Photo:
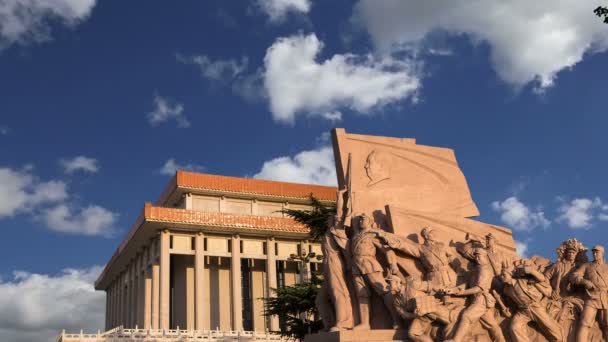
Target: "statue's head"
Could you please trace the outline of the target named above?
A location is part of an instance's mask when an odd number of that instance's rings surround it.
[[[595,261],[603,261],[604,259],[604,247],[600,245],[595,245],[592,249],[592,251],[594,258]]]
[[[579,261],[585,262],[587,260],[582,260],[586,257],[585,253],[588,249],[583,246],[581,242],[580,242],[574,238],[572,238],[562,242],[562,243],[557,249],[558,259],[564,261],[572,262]]]
[[[425,240],[426,241],[432,242],[436,241],[435,236],[435,232],[432,228],[428,227],[424,227],[421,232],[421,235]]]
[[[358,216],[359,220],[359,229],[362,230],[367,230],[372,228],[373,226],[373,222],[371,218],[367,214],[363,213]]]
[[[370,180],[369,185],[372,185],[386,179],[390,178],[390,168],[391,158],[388,153],[374,150],[368,155],[365,166],[366,174]]]
[[[494,234],[490,233],[485,236],[486,242],[486,247],[489,248],[493,248],[496,244],[496,238],[492,235]]]
[[[485,249],[483,248],[478,247],[473,250],[473,255],[475,262],[479,265],[484,265],[488,263],[487,253]]]

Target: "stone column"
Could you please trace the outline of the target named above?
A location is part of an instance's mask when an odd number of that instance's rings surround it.
[[[184,194],[184,205],[185,209],[190,210],[192,210],[193,206],[193,200],[192,195],[191,193],[188,193]]]
[[[160,325],[159,326],[160,320],[159,318],[160,314],[160,267],[157,255],[159,249],[155,247],[154,252],[152,256],[152,292],[151,311],[152,309],[151,318],[151,324],[153,329],[159,329]],[[154,240],[155,246],[158,246]]]
[[[111,282],[108,288],[108,292],[109,304],[107,308],[108,312],[107,313],[106,326],[106,330],[107,330],[111,329],[112,321],[112,316],[113,298],[113,294],[112,285]]]
[[[115,281],[116,285],[116,306],[115,311],[116,309],[115,322],[115,327],[116,327],[122,324],[121,319],[121,276],[120,274],[116,277]]]
[[[118,309],[118,326],[124,326],[124,273],[121,272],[121,273],[118,278],[118,304],[119,302]]]
[[[144,329],[152,329],[152,269],[150,264],[152,249],[151,245],[146,248],[146,252],[142,261],[143,275],[144,281],[143,296],[144,296],[142,305],[143,307],[143,317],[142,323]]]
[[[203,294],[204,290],[204,264],[205,260],[204,249],[204,234],[201,232],[197,232],[195,239],[195,258],[194,269],[195,273],[194,286],[194,292],[195,330],[203,330],[204,318],[203,316],[204,308]]]
[[[267,297],[275,296],[273,289],[277,289],[276,251],[275,245],[275,241],[274,237],[272,237],[267,239],[267,249],[266,247],[267,255],[266,265],[267,281]],[[271,331],[279,331],[279,321],[278,316],[275,315],[270,317],[270,326],[267,328]]]
[[[151,314],[151,325],[153,329],[159,329],[160,325],[159,326],[160,321],[159,317],[160,313],[160,280],[159,281],[160,268],[158,264],[154,264],[152,267],[152,291]]]
[[[112,282],[113,301],[112,306],[112,311],[111,328],[112,328],[116,327],[117,317],[117,304],[118,306],[117,299],[117,293],[116,280],[115,278]]]
[[[109,288],[105,290],[106,294],[105,316],[105,328],[106,332],[108,330],[109,320],[110,299],[110,292]]]
[[[231,263],[232,300],[232,306],[233,330],[238,331],[242,331],[242,304],[241,271],[240,243],[240,239],[239,235],[233,235],[232,240]]]
[[[170,329],[170,255],[170,234],[168,230],[163,230],[160,235],[160,283],[159,287],[160,291],[160,305],[159,309],[160,329]]]
[[[136,324],[137,298],[137,282],[136,278],[137,274],[137,257],[132,261],[130,282],[131,286],[130,291],[130,304],[129,312],[130,328],[134,328]]]
[[[125,327],[129,328],[133,327],[131,325],[132,301],[132,278],[133,272],[132,270],[133,262],[131,261],[127,269],[126,278],[126,292],[125,315]]]
[[[135,288],[136,295],[135,296],[135,318],[134,320],[136,325],[140,330],[143,326],[141,321],[142,319],[142,312],[141,307],[142,305],[141,300],[142,296],[141,294],[142,288],[141,263],[142,257],[140,251],[136,259],[136,269],[135,273],[136,277]]]
[[[152,294],[152,276],[151,267],[146,262],[144,265],[144,290],[143,325],[145,329],[152,329],[152,304],[151,300]]]

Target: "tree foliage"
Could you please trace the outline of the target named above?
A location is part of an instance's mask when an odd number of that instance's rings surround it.
[[[291,337],[299,340],[303,340],[304,336],[309,333],[314,333],[323,328],[322,321],[318,319],[318,313],[315,302],[318,291],[322,282],[321,278],[313,272],[310,281],[305,283],[301,283],[276,289],[270,289],[274,292],[275,296],[264,299],[265,316],[271,316],[276,315],[280,317],[284,324],[281,330],[281,335]],[[317,241],[326,232],[327,228],[328,217],[334,216],[337,208],[324,205],[316,198],[311,193],[310,197],[312,210],[285,209],[281,210],[282,213],[307,226],[310,230],[310,234],[311,240]]]
[[[310,194],[312,209],[310,210],[284,209],[280,211],[296,221],[306,225],[310,230],[310,236],[312,240],[317,241],[324,234],[327,229],[327,222],[329,217],[333,216],[336,212],[336,208],[332,206],[325,206],[312,194]]]
[[[319,286],[318,278],[313,276],[313,280],[308,283],[301,283],[273,290],[276,296],[265,299],[265,315],[269,316],[273,315],[277,315],[282,318],[284,325],[280,335],[292,337],[301,341],[306,334],[317,332],[322,328],[322,324],[321,320],[317,319],[318,314],[315,302]]]
[[[608,7],[600,6],[598,6],[594,11],[594,12],[598,17],[603,18],[604,23],[608,24]]]

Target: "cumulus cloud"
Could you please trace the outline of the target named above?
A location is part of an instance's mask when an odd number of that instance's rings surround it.
[[[564,0],[513,0],[494,2],[479,0],[461,0],[448,2],[440,0],[414,1],[392,0],[381,1],[371,0],[360,0],[354,9],[353,21],[366,29],[378,50],[386,52],[406,49],[419,48],[429,40],[429,33],[440,32],[456,35],[465,35],[475,44],[482,42],[488,44],[491,61],[499,77],[508,83],[520,87],[534,81],[539,90],[553,85],[558,72],[572,67],[581,61],[586,53],[605,51],[608,47],[608,31],[600,21],[593,20],[591,10],[597,6],[596,2],[589,0],[576,1]]]
[[[204,171],[204,167],[200,165],[191,163],[183,164],[177,163],[174,158],[169,158],[165,163],[160,170],[160,174],[165,175],[174,176],[177,170],[183,170],[187,171],[200,172]]]
[[[227,82],[233,80],[240,74],[247,69],[248,61],[248,57],[242,57],[240,61],[233,59],[221,60],[223,59],[213,60],[204,55],[194,56],[184,56],[178,53],[176,57],[178,61],[185,64],[194,65],[199,69],[201,76],[210,80]]]
[[[299,13],[306,14],[310,12],[311,6],[311,0],[257,0],[257,4],[260,9],[268,16],[271,22],[282,22],[286,18],[289,13]]]
[[[297,113],[323,116],[327,113],[334,113],[340,108],[347,108],[360,113],[366,113],[371,110],[415,95],[420,85],[416,65],[408,61],[398,61],[390,57],[378,59],[371,55],[359,56],[348,54],[337,54],[326,60],[316,61],[324,45],[314,34],[298,35],[280,38],[267,50],[264,61],[265,67],[264,82],[274,120],[293,124]]]
[[[50,22],[58,22],[69,27],[73,27],[87,18],[90,14],[96,2],[95,0],[4,0],[0,2],[0,50],[15,43],[23,45],[32,42],[41,42],[51,39],[51,27]]]
[[[500,213],[502,222],[516,230],[528,231],[538,227],[545,228],[549,226],[550,222],[545,216],[543,210],[533,210],[520,201],[517,197],[513,196],[501,201],[496,201],[492,203],[492,209],[495,211]]]
[[[61,204],[52,208],[44,209],[40,217],[50,229],[56,231],[64,233],[77,234],[92,236],[103,236],[107,237],[112,236],[115,230],[115,223],[118,218],[118,214],[112,212],[102,207],[96,205],[92,205],[74,210],[66,204]]]
[[[294,157],[286,156],[281,156],[265,162],[259,172],[253,178],[281,181],[335,186],[337,182],[337,178],[334,163],[332,147],[326,146],[317,149],[299,152]]]
[[[0,306],[2,310],[0,314],[0,340],[13,342],[54,341],[58,333],[63,329],[74,332],[84,329],[88,331],[95,331],[103,328],[105,307],[105,296],[103,292],[95,291],[93,283],[102,270],[99,265],[84,269],[66,269],[57,275],[39,274],[21,271],[14,272],[11,280],[6,281],[0,280]]]
[[[80,155],[71,159],[64,159],[60,160],[60,164],[64,170],[65,173],[70,174],[79,171],[94,173],[98,172],[99,169],[98,162],[96,159]]]
[[[527,258],[528,244],[528,242],[521,241],[515,240],[515,244],[517,255],[521,258]]]
[[[0,219],[11,217],[18,214],[24,213],[28,214],[44,223],[49,229],[60,232],[76,234],[110,236],[113,231],[113,227],[119,215],[97,205],[90,205],[83,207],[70,202],[66,183],[60,180],[52,180],[44,181],[32,173],[31,169],[16,170],[9,168],[0,168]]]
[[[571,202],[563,203],[558,209],[559,214],[558,221],[561,222],[565,222],[570,228],[577,229],[584,229],[591,228],[596,217],[601,220],[606,220],[605,213],[599,212],[604,207],[600,198],[596,197],[594,198],[577,198],[570,201]]]
[[[147,118],[150,125],[155,126],[171,120],[175,121],[178,127],[186,128],[190,127],[190,123],[184,114],[184,106],[167,98],[156,95],[154,98],[154,105],[155,107],[153,111],[147,114]]]
[[[20,212],[31,211],[40,205],[57,202],[65,200],[68,196],[65,182],[55,180],[47,181],[41,181],[28,170],[17,170],[9,168],[0,168],[0,219],[4,217],[10,217]]]

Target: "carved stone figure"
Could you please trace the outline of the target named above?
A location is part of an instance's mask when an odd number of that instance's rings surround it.
[[[476,234],[468,233],[465,238],[467,241],[459,251],[465,257],[470,260],[473,258],[472,254],[472,250],[477,247],[482,247],[486,249],[489,262],[496,277],[501,275],[502,267],[505,263],[510,263],[512,260],[503,252],[497,248],[495,236],[491,233],[488,233],[485,237],[485,245],[480,238]]]
[[[337,215],[329,220],[328,224],[329,228],[323,237],[321,243],[323,254],[323,274],[324,276],[323,291],[328,294],[334,310],[334,321],[324,321],[330,331],[337,331],[352,328],[353,324],[353,319],[350,295],[347,283],[346,270],[349,264],[350,254],[347,237],[341,219]]]
[[[445,287],[451,287],[456,285],[456,274],[450,264],[453,260],[453,256],[451,250],[445,243],[437,241],[434,230],[430,228],[423,228],[421,234],[424,239],[424,243],[420,244],[414,242],[406,238],[392,234],[383,232],[380,237],[385,240],[390,247],[394,249],[402,252],[419,260],[425,272],[425,279],[429,281],[434,285]]]
[[[372,151],[368,156],[364,167],[369,180],[368,186],[371,186],[380,182],[386,179],[390,179],[390,155],[383,152]]]
[[[399,272],[394,252],[387,245],[383,244],[379,236],[383,231],[372,227],[372,222],[371,218],[364,214],[357,217],[359,225],[359,231],[353,238],[351,243],[352,255],[352,269],[359,306],[360,323],[353,328],[356,330],[370,329],[370,288],[383,299],[385,305],[391,314],[393,320],[392,325],[397,329],[398,321],[398,316],[393,305],[393,297],[391,293],[387,282],[384,277],[384,270],[377,258],[376,254],[378,250],[385,255],[389,266],[390,273],[395,275]]]
[[[562,341],[563,336],[562,329],[558,322],[547,312],[543,299],[551,295],[552,290],[548,281],[540,271],[538,266],[532,260],[524,259],[517,262],[514,269],[511,267],[507,268],[503,268],[501,276],[504,286],[503,291],[504,295],[511,299],[515,305],[517,309],[510,322],[509,329],[515,342],[526,342],[530,340],[528,325],[530,322],[534,322],[542,333],[552,342]]]
[[[398,313],[405,319],[409,321],[408,337],[415,342],[432,342],[433,338],[431,335],[433,325],[439,325],[443,327],[443,336],[449,335],[463,306],[452,302],[446,303],[435,297],[435,294],[441,289],[434,286],[428,281],[423,281],[419,276],[407,276],[403,282],[400,278],[394,277],[395,281],[391,282],[391,288],[395,294],[395,307]]]
[[[580,319],[577,335],[576,342],[590,341],[589,336],[589,332],[595,322],[597,316],[605,339],[608,339],[608,265],[605,264],[604,257],[604,247],[596,244],[592,249],[594,261],[583,265],[572,274],[572,282],[585,287],[584,306]]]
[[[557,320],[564,330],[565,338],[568,341],[575,341],[575,326],[574,322],[578,320],[583,304],[581,297],[581,293],[577,293],[577,289],[571,281],[573,272],[582,264],[588,261],[585,252],[588,250],[580,242],[573,238],[565,241],[556,249],[558,257],[557,262],[546,269],[545,274],[551,285],[552,289],[551,299],[554,299],[549,304],[549,311]]]
[[[573,294],[573,290],[570,283],[570,273],[574,271],[582,263],[579,256],[578,258],[579,253],[585,253],[587,250],[582,244],[575,239],[568,239],[561,244],[557,249],[558,261],[547,269],[545,276],[549,279],[552,289],[553,289],[551,297],[556,300],[569,296]]]
[[[496,301],[490,292],[491,283],[494,276],[493,271],[489,263],[485,249],[477,247],[474,251],[474,261],[476,265],[471,274],[467,288],[458,287],[446,288],[444,292],[451,295],[463,297],[469,297],[470,301],[462,313],[454,333],[451,339],[446,341],[455,342],[463,341],[466,336],[471,330],[476,322],[480,322],[482,327],[487,330],[492,340],[500,342],[505,341],[502,331],[491,310],[495,305]]]

